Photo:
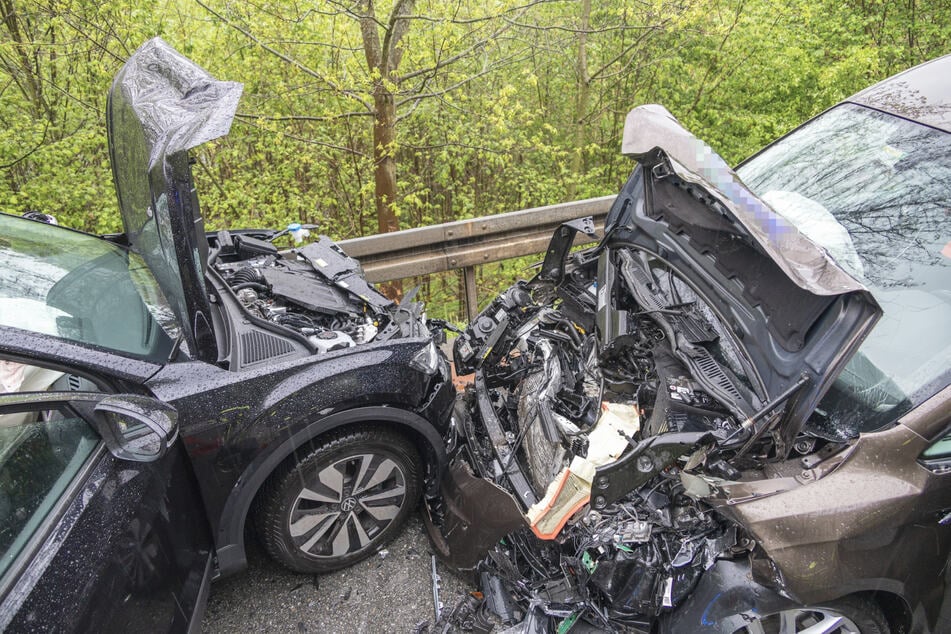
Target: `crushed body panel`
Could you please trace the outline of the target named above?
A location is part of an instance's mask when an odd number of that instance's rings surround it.
[[[664,112],[650,109],[633,117],[653,130],[627,148],[639,161],[608,217],[604,236],[596,247],[572,253],[566,246],[588,222],[567,223],[556,231],[539,274],[499,294],[455,341],[454,360],[458,374],[475,373],[465,398],[462,441],[453,459],[509,496],[524,521],[510,533],[488,540],[479,562],[477,549],[467,547],[464,560],[495,590],[502,588],[513,605],[500,609],[503,624],[528,623],[539,632],[581,624],[602,630],[688,623],[699,606],[692,593],[710,594],[710,584],[730,582],[737,597],[771,596],[770,605],[788,606],[793,600],[778,566],[745,505],[768,504],[805,487],[800,459],[818,478],[834,472],[849,460],[851,445],[804,436],[803,423],[881,312],[871,295],[824,252],[748,191],[724,163]],[[475,507],[452,483],[442,491],[456,497],[430,513],[429,529],[438,545],[460,523],[459,506]],[[606,428],[613,436],[611,450],[603,454]],[[603,424],[621,412],[627,425]],[[658,138],[671,140],[671,148],[653,145]]]

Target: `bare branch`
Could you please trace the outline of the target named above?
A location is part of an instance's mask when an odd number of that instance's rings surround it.
[[[549,4],[553,4],[567,1],[565,0],[536,0],[524,4],[510,8],[497,14],[490,15],[473,18],[453,18],[437,17],[426,15],[409,15],[405,16],[405,20],[419,21],[423,21],[435,23],[444,23],[464,25],[490,21],[503,17],[508,14],[523,12],[528,9],[540,5]]]
[[[396,102],[396,106],[398,107],[414,101],[430,98],[442,96],[455,90],[463,86],[496,70],[498,66],[511,62],[517,57],[513,55],[498,62],[498,64],[490,65],[485,65],[481,71],[465,78],[443,89],[426,93],[416,94]]]
[[[411,79],[421,75],[431,74],[468,56],[488,43],[497,39],[510,28],[510,25],[506,25],[491,34],[481,39],[457,54],[440,61],[429,67],[412,71],[403,75],[398,78],[399,82]]]
[[[641,31],[631,44],[626,47],[614,57],[600,66],[595,72],[591,73],[590,78],[593,81],[598,79],[613,65],[620,60],[631,51],[637,47],[650,35],[663,29],[662,25],[654,25],[648,30]]]
[[[321,116],[299,115],[281,115],[277,116],[249,113],[236,113],[235,117],[251,121],[256,120],[281,121],[299,121],[322,122],[338,120],[353,117],[373,116],[373,113],[365,111],[355,111],[331,115]]]
[[[317,11],[323,15],[345,15],[358,21],[365,18],[372,20],[379,28],[384,28],[387,26],[375,17],[375,12],[371,12],[370,15],[358,13],[352,8],[344,6],[342,3],[335,0],[327,0],[328,4],[334,5],[340,7],[340,11],[334,13]],[[355,5],[361,3],[356,1]]]
[[[402,146],[408,149],[419,151],[429,151],[454,147],[483,151],[483,152],[500,155],[508,154],[509,150],[502,150],[486,146],[455,142],[444,142],[444,143],[420,145],[409,143],[403,143]]]
[[[257,44],[265,50],[310,76],[324,83],[334,90],[351,98],[371,111],[371,106],[353,91],[344,89],[322,74],[310,68],[299,61],[284,54],[265,43],[241,26],[236,24],[210,7],[201,0],[195,0],[197,4],[229,26]]]
[[[127,55],[130,53],[121,40],[115,36],[114,32],[104,30],[100,25],[93,22],[78,15],[74,12],[67,10],[65,13],[58,16],[64,23],[102,52],[110,57],[115,61],[121,64],[126,60],[120,56],[115,54],[105,46],[88,35],[88,31],[92,29],[97,30],[108,38],[111,34],[122,46]],[[83,25],[75,25],[66,18],[67,14],[77,19]]]
[[[267,43],[272,44],[294,45],[310,47],[320,47],[349,52],[354,52],[361,51],[362,47],[350,46],[344,46],[336,42],[321,42],[301,40],[277,39],[269,39]]]
[[[8,169],[15,166],[30,156],[43,147],[47,139],[47,133],[51,122],[46,121],[42,137],[38,144],[28,151],[9,163],[0,165],[0,169]]]
[[[727,43],[740,21],[745,3],[745,0],[737,6],[731,23],[719,44],[716,51],[713,64],[707,67],[701,80],[698,84],[697,90],[692,104],[686,110],[686,112],[691,112],[695,110],[699,104],[708,87],[707,82],[715,71],[714,68],[721,57],[724,49]],[[722,75],[718,80],[713,83],[715,88],[723,79]],[[738,66],[732,65],[733,70]]]
[[[89,110],[101,116],[103,113],[99,108],[86,102],[49,80],[41,77],[40,79],[43,83],[48,85],[66,97],[80,104]]]
[[[350,147],[336,145],[331,143],[321,141],[307,138],[285,132],[283,135],[286,138],[307,144],[320,146],[362,157],[367,158],[366,154]],[[239,120],[238,123],[268,132],[267,130],[255,124],[251,121],[245,121]]]
[[[559,25],[546,25],[532,24],[521,22],[508,18],[503,18],[504,21],[514,26],[537,31],[555,31],[564,32],[570,34],[599,34],[620,31],[637,31],[650,30],[656,27],[652,25],[626,25],[628,24],[589,28],[576,28]]]

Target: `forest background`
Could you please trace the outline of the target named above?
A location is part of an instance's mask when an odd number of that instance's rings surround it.
[[[951,0],[403,0],[234,1],[230,0],[43,0],[0,0],[0,210],[10,213],[37,210],[55,215],[63,225],[99,233],[121,230],[108,158],[104,117],[106,94],[113,75],[140,43],[157,34],[219,78],[244,83],[244,95],[230,136],[198,149],[194,170],[208,227],[282,227],[291,221],[319,224],[319,232],[341,239],[615,193],[633,168],[619,151],[624,116],[635,105],[660,102],[732,164],[850,94],[888,75],[951,50]],[[431,315],[462,321],[457,277],[421,279]],[[526,259],[481,267],[479,278],[482,299],[526,272]]]

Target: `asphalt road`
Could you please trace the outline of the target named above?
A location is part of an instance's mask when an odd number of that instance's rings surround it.
[[[382,552],[347,569],[324,575],[304,575],[291,572],[269,559],[261,547],[252,540],[249,546],[249,568],[245,572],[213,584],[203,624],[203,631],[211,633],[252,632],[316,632],[329,634],[411,632],[421,623],[432,622],[434,617],[431,576],[431,549],[420,519],[413,515],[399,537]],[[449,610],[474,587],[452,574],[441,564],[436,563],[441,579],[440,599]]]

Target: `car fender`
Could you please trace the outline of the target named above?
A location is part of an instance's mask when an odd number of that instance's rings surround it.
[[[317,436],[347,424],[376,421],[404,428],[431,448],[438,475],[447,463],[441,433],[447,427],[452,400],[452,386],[440,374],[429,375],[411,367],[410,360],[429,340],[409,339],[362,346],[237,373],[199,362],[171,363],[146,384],[158,398],[173,404],[181,414],[181,433],[202,489],[207,514],[214,530],[221,574],[239,571],[245,564],[243,533],[248,510],[259,488],[277,466],[303,444]]]
[[[244,528],[253,501],[258,491],[273,471],[300,447],[316,437],[339,428],[364,422],[385,422],[410,430],[417,436],[425,440],[435,453],[439,473],[444,469],[447,459],[442,439],[437,431],[428,421],[417,414],[396,407],[380,406],[370,406],[336,412],[304,427],[269,451],[263,453],[245,469],[226,501],[220,517],[216,536],[218,567],[218,575],[223,576],[240,571],[246,566],[246,554],[244,540]]]

